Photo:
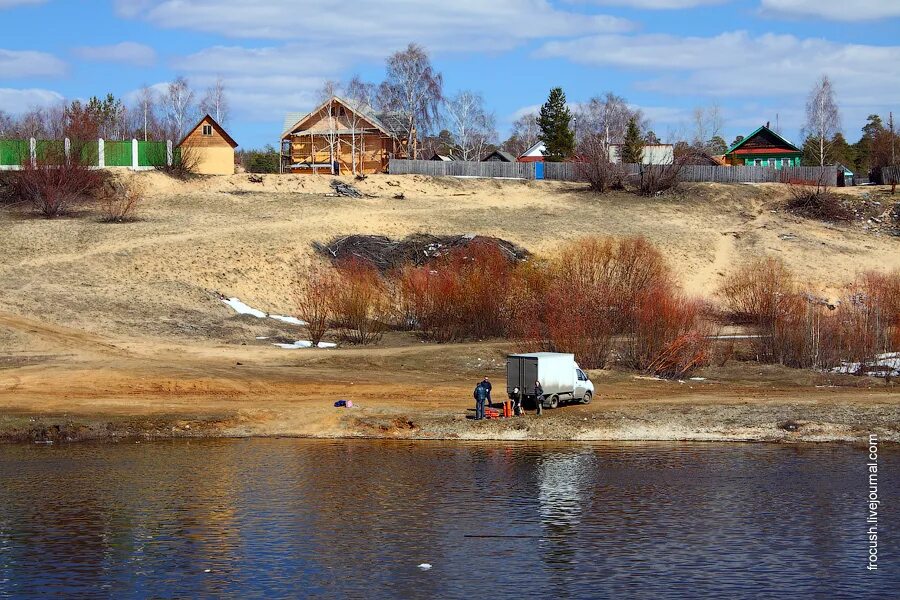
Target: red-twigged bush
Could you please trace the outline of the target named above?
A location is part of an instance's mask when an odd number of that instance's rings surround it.
[[[681,377],[708,362],[710,343],[708,330],[700,326],[700,315],[701,305],[699,301],[686,298],[672,285],[663,285],[649,290],[636,299],[636,307],[630,329],[627,334],[622,361],[629,367],[666,377]]]
[[[880,354],[900,350],[900,270],[888,274],[869,272],[862,275],[847,290],[832,317],[834,324],[829,332],[829,343],[834,346],[836,357],[832,362],[842,361],[863,365],[870,363]]]
[[[370,344],[380,340],[386,327],[386,320],[388,311],[387,290],[380,273],[369,263],[358,260],[350,260],[337,264],[337,279],[334,286],[331,305],[334,326],[338,329],[340,338],[345,341],[357,344]]]
[[[25,161],[21,169],[10,173],[5,177],[7,192],[13,202],[29,205],[38,213],[47,218],[53,218],[67,213],[74,205],[91,202],[94,193],[101,188],[107,176],[106,172],[90,168],[78,161],[61,159],[35,162]]]
[[[406,267],[400,273],[395,284],[400,319],[419,327],[426,338],[441,342],[472,338],[483,338],[504,335],[507,330],[508,317],[506,300],[514,264],[493,244],[472,243],[464,247],[455,248],[439,259],[423,267]]]
[[[295,295],[295,299],[298,317],[307,323],[308,334],[314,347],[317,346],[327,332],[333,317],[333,302],[337,289],[337,274],[329,266],[316,262],[302,268],[298,274]]]
[[[510,301],[520,308],[511,311],[513,327],[510,332],[526,348],[575,353],[580,364],[587,369],[606,366],[618,338],[622,340],[624,363],[668,376],[680,375],[707,361],[708,339],[697,328],[700,304],[683,299],[660,252],[643,238],[608,239],[584,238],[565,246],[556,257],[545,266],[524,277],[517,271]]]
[[[850,288],[836,308],[800,288],[793,275],[779,260],[768,258],[747,265],[727,278],[720,291],[727,312],[734,321],[752,325],[757,336],[753,340],[754,351],[761,362],[777,363],[794,367],[828,369],[847,361],[861,363],[872,360],[874,356],[897,347],[900,324],[900,274],[895,273],[887,275],[872,273],[865,274]]]

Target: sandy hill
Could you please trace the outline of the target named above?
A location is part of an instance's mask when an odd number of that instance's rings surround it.
[[[832,225],[795,217],[780,208],[788,195],[784,185],[688,185],[679,194],[650,199],[622,193],[597,196],[574,184],[375,175],[355,184],[368,198],[329,197],[331,176],[265,176],[262,183],[252,183],[246,174],[181,182],[158,173],[132,174],[147,183],[148,197],[140,211],[141,221],[127,224],[104,224],[89,215],[50,221],[8,212],[0,213],[0,310],[97,333],[154,336],[219,336],[207,329],[221,325],[230,310],[215,299],[215,292],[239,298],[270,313],[291,313],[291,281],[298,263],[309,259],[312,242],[358,232],[400,237],[418,231],[442,234],[471,232],[502,237],[540,253],[550,253],[564,241],[587,235],[643,235],[660,246],[690,293],[712,294],[724,274],[752,256],[778,255],[822,291],[831,291],[861,270],[900,268],[900,239],[866,230],[862,224]]]

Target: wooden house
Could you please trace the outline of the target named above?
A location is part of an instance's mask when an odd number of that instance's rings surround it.
[[[451,162],[454,160],[451,156],[434,153],[430,159],[430,161]]]
[[[801,149],[770,129],[767,123],[732,146],[725,154],[726,163],[733,166],[745,165],[768,166],[778,168],[800,166],[802,154]]]
[[[378,115],[371,107],[356,105],[337,96],[333,96],[307,114],[293,113],[288,114],[281,138],[281,161],[282,171],[288,173],[318,173],[329,174],[352,173],[372,174],[386,171],[390,157],[406,158],[406,139],[399,131],[400,123],[390,115]]]
[[[509,163],[516,162],[516,157],[509,153],[501,150],[495,150],[482,158],[482,162],[505,162]]]
[[[229,175],[235,173],[235,149],[238,145],[224,129],[208,113],[199,122],[177,145],[185,162],[193,163],[193,169],[197,174],[212,175]]]
[[[544,162],[544,154],[546,150],[546,146],[542,141],[538,141],[524,152],[517,158],[517,162]]]

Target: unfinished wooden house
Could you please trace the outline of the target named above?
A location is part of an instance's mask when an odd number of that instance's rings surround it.
[[[399,122],[390,115],[378,115],[371,107],[357,105],[334,95],[308,114],[288,113],[281,139],[281,159],[282,173],[355,174],[372,174],[386,171],[390,157],[406,158],[406,139],[400,131]]]

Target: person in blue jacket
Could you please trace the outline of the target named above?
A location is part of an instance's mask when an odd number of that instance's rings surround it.
[[[487,405],[493,409],[493,405],[491,395],[492,386],[487,376],[485,376],[482,381],[480,385],[485,388],[487,395]]]
[[[488,397],[488,391],[484,386],[482,382],[476,385],[473,395],[476,403],[476,409],[475,420],[481,420],[485,418],[485,402]]]

